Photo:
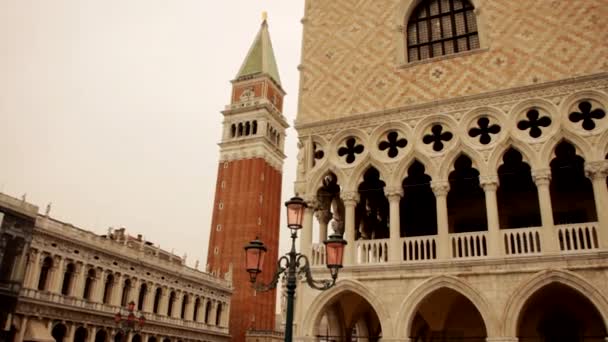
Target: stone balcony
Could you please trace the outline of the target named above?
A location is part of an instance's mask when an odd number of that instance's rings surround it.
[[[58,305],[68,307],[73,310],[82,311],[94,311],[101,315],[111,317],[120,309],[118,306],[94,302],[80,298],[72,297],[46,291],[41,291],[33,289],[23,288],[21,291],[21,300],[35,302],[46,305]],[[175,327],[173,328],[196,330],[226,335],[229,333],[228,328],[204,323],[160,315],[149,312],[142,313],[146,319],[146,324],[150,324],[170,326]]]
[[[605,250],[605,246],[600,246],[599,234],[600,228],[598,222],[588,222],[575,224],[557,225],[553,227],[552,231],[538,227],[511,229],[500,229],[498,235],[492,236],[486,231],[448,234],[448,239],[441,240],[438,235],[410,237],[401,237],[395,241],[391,239],[357,240],[351,248],[352,260],[345,260],[346,267],[353,265],[373,265],[393,263],[404,264],[454,260],[475,260],[491,258],[517,258],[523,256],[568,255],[586,253]],[[309,255],[312,266],[325,266],[325,248],[323,244],[313,244]],[[394,246],[402,250],[393,254],[390,249]],[[397,256],[393,261],[391,255]]]

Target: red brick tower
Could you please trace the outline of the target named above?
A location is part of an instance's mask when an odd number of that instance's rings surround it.
[[[268,246],[264,267],[265,271],[258,279],[268,283],[276,267],[279,238],[279,219],[281,207],[282,168],[284,157],[284,133],[288,125],[282,114],[282,106],[285,93],[282,89],[268,30],[268,23],[264,20],[243,64],[234,80],[230,105],[224,110],[223,135],[220,145],[220,156],[208,256],[208,267],[211,272],[222,276],[231,270],[234,289],[230,309],[230,331],[233,341],[244,341],[247,329],[264,330],[275,330],[275,291],[257,293],[252,289],[245,267],[244,246],[257,236]]]

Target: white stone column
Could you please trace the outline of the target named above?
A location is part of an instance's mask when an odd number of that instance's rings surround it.
[[[485,193],[486,212],[488,231],[488,256],[496,257],[502,255],[503,255],[500,242],[500,228],[499,217],[496,193],[499,185],[498,176],[490,176],[481,179],[481,186]]]
[[[326,209],[320,209],[322,210],[317,210],[315,213],[315,217],[317,218],[319,225],[319,243],[322,244],[328,237],[328,225],[331,220],[333,216],[330,210]]]
[[[159,304],[158,313],[157,312],[158,315],[167,316],[168,305],[169,295],[169,289],[166,287],[161,287],[161,296]]]
[[[90,342],[95,342],[96,335],[97,331],[97,327],[91,325],[87,331],[88,336],[87,337],[87,341]]]
[[[57,293],[61,293],[61,288],[62,282],[65,272],[64,268],[65,259],[59,256],[55,256],[53,262],[53,267],[51,268],[50,281],[48,289],[50,292]]]
[[[343,201],[345,209],[345,218],[344,238],[347,243],[344,253],[344,265],[351,265],[355,264],[356,249],[355,242],[355,208],[359,199],[359,194],[356,192],[346,192],[340,194]]]
[[[229,322],[230,305],[227,303],[223,303],[222,306],[222,314],[221,321],[220,323],[221,327],[228,327],[229,323],[228,320]]]
[[[96,278],[94,282],[92,289],[93,293],[92,291],[91,301],[98,303],[102,303],[103,301],[103,295],[106,279],[108,274],[101,269],[97,269],[96,272]]]
[[[74,291],[72,294],[72,296],[80,298],[83,298],[84,292],[84,288],[86,280],[86,278],[88,275],[88,269],[85,264],[79,263],[78,263],[76,267],[75,280],[75,286]]]
[[[305,209],[303,217],[303,226],[300,232],[300,253],[310,256],[312,245],[312,241],[313,219],[313,214],[315,205],[315,201],[306,201],[308,207]]]
[[[181,291],[177,290],[179,291],[175,291],[175,297],[173,303],[172,311],[171,313],[171,317],[176,318],[180,318],[181,316],[181,310],[183,297]]]
[[[66,322],[65,324],[67,329],[67,333],[65,337],[64,342],[73,342],[76,328],[75,324],[70,324]]]
[[[596,211],[599,225],[598,230],[600,248],[608,248],[608,189],[606,183],[606,179],[608,175],[608,161],[600,161],[598,162],[589,162],[585,164],[585,172],[587,177],[591,179],[593,187]]]
[[[111,297],[110,301],[111,305],[117,306],[121,306],[122,283],[123,275],[121,274],[115,273],[114,276],[114,283],[113,281],[110,297]]]
[[[19,252],[19,256],[15,258],[11,274],[11,280],[19,282],[23,284],[24,282],[26,262],[27,262],[27,255],[28,251],[25,245],[26,242],[23,239],[23,244],[17,247],[16,251]]]
[[[400,202],[403,195],[403,188],[386,188],[385,193],[389,201],[389,219],[390,231],[389,254],[389,261],[396,263],[401,262],[403,258],[403,249],[401,241],[400,224]]]
[[[147,282],[147,291],[146,296],[144,300],[144,304],[143,311],[145,312],[149,312],[149,313],[153,312],[154,302],[155,297],[156,293],[156,286],[151,282]]]
[[[450,258],[449,224],[448,219],[447,197],[450,187],[448,181],[432,181],[432,189],[435,195],[436,201],[437,227],[437,255],[438,259],[446,259]]]
[[[551,173],[551,169],[540,169],[532,172],[535,183],[537,187],[542,224],[542,239],[541,250],[545,253],[554,253],[559,251],[559,246],[557,241],[554,223],[553,214],[550,191]]]
[[[185,311],[184,319],[188,321],[193,321],[194,315],[194,305],[195,299],[192,293],[188,295],[188,300],[186,304]]]
[[[131,288],[128,296],[127,303],[131,302],[131,301],[135,303],[137,308],[138,301],[140,288],[141,288],[140,282],[141,281],[136,278],[131,278]]]
[[[209,320],[208,323],[210,325],[215,325],[216,321],[217,313],[217,301],[213,300],[212,302]]]
[[[25,334],[28,324],[28,317],[26,316],[22,316],[21,321],[21,327],[19,330],[18,335],[17,333],[13,342],[23,342]]]
[[[30,249],[29,256],[26,267],[26,275],[24,281],[24,287],[34,289],[37,287],[38,278],[40,271],[40,253],[34,249]]]

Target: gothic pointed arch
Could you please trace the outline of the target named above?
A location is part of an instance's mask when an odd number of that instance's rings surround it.
[[[394,184],[388,183],[391,179],[391,173],[384,164],[372,158],[368,154],[361,162],[358,166],[356,166],[352,172],[350,179],[350,182],[346,183],[346,191],[352,190],[353,191],[357,189],[359,185],[363,182],[365,174],[367,173],[369,169],[373,168],[377,170],[379,174],[380,179],[385,183],[387,187],[398,186],[399,183]]]
[[[351,292],[357,295],[366,301],[371,307],[377,316],[379,320],[384,338],[393,336],[393,328],[389,313],[386,309],[384,304],[376,294],[359,281],[349,279],[339,280],[334,287],[326,291],[321,292],[314,300],[306,312],[299,329],[299,336],[313,337],[315,333],[315,329],[322,317],[323,311],[326,308],[343,293]]]
[[[472,162],[472,166],[479,171],[480,177],[484,177],[488,175],[487,166],[482,155],[478,152],[472,148],[464,144],[460,143],[446,155],[441,164],[439,170],[439,175],[438,179],[447,179],[449,175],[454,169],[454,165],[457,159],[463,155],[469,158]]]
[[[397,165],[395,172],[392,173],[389,179],[389,184],[400,184],[408,175],[408,169],[416,160],[425,166],[426,173],[433,179],[437,179],[438,175],[438,168],[435,162],[425,154],[418,151],[414,150],[405,158]]]
[[[454,291],[463,296],[470,301],[479,313],[484,323],[487,336],[498,336],[500,324],[489,303],[482,293],[477,290],[465,281],[453,276],[447,276],[444,275],[431,278],[421,283],[411,292],[407,296],[400,306],[400,310],[395,322],[399,329],[395,333],[396,337],[403,339],[408,338],[412,328],[417,311],[423,300],[437,291],[443,289],[448,289]]]
[[[519,141],[509,138],[499,145],[496,148],[492,153],[487,165],[488,174],[495,174],[500,166],[504,163],[503,158],[505,153],[511,149],[515,149],[522,155],[523,159],[533,170],[545,167],[540,162],[537,154],[530,147],[530,146]]]
[[[566,142],[575,147],[576,153],[586,160],[593,160],[593,156],[592,153],[593,149],[587,141],[581,137],[567,131],[563,130],[558,134],[552,136],[543,147],[540,153],[539,159],[539,163],[548,167],[555,156],[555,150],[562,142]]]
[[[504,330],[502,336],[515,337],[518,333],[518,325],[521,313],[525,305],[532,296],[540,290],[550,284],[560,284],[565,286],[574,290],[590,301],[596,308],[603,320],[605,329],[608,328],[608,301],[604,295],[593,285],[581,276],[569,271],[551,269],[539,272],[525,280],[511,295],[507,301],[502,317]]]
[[[311,177],[306,190],[306,195],[314,196],[317,192],[323,185],[323,180],[328,174],[332,173],[336,176],[338,184],[344,184],[348,178],[344,173],[342,169],[332,164],[328,164],[327,167],[317,170]],[[303,193],[299,195],[304,195]]]
[[[596,206],[593,188],[591,180],[586,176],[584,167],[586,159],[579,154],[574,145],[563,139],[555,148],[554,153],[554,157],[549,164],[551,169],[551,180],[550,189],[554,220],[556,225],[576,223],[596,222],[598,209]],[[560,235],[560,244],[563,238]]]

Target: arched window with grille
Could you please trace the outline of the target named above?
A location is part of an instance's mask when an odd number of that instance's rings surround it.
[[[423,0],[416,7],[407,20],[407,34],[406,38],[408,61],[413,62],[446,55],[477,49],[480,45],[477,22],[474,11],[474,7],[469,0]]]

